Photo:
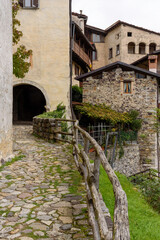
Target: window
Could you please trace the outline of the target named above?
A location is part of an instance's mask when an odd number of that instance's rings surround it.
[[[109,50],[109,58],[110,60],[113,56],[113,51],[111,47]]]
[[[119,43],[116,47],[116,55],[119,55],[120,53],[120,47]]]
[[[128,44],[128,53],[131,54],[135,54],[135,43],[131,42]]]
[[[100,35],[96,34],[95,35],[93,32],[92,37],[93,42],[101,42],[100,39]]]
[[[39,4],[39,0],[19,0],[20,7],[21,6],[24,8],[38,8]]]
[[[146,47],[145,43],[140,43],[139,46],[139,54],[145,54],[145,47]]]
[[[120,33],[119,33],[115,35],[115,39],[117,39],[117,41],[120,37]]]
[[[130,95],[131,91],[131,81],[127,81],[123,83],[123,89],[124,93],[129,93]]]
[[[75,67],[75,75],[78,76],[80,75],[80,70],[78,66],[76,64]]]
[[[127,32],[127,36],[129,37],[132,37],[132,32]]]
[[[155,43],[151,43],[149,46],[149,53],[154,53],[152,52],[156,51],[156,44]]]
[[[92,53],[92,58],[93,62],[95,60],[97,60],[97,53],[98,52],[94,51]]]
[[[139,79],[145,79],[146,77],[146,75],[140,73],[136,73],[136,78]]]

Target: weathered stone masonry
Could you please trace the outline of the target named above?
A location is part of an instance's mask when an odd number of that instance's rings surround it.
[[[156,78],[147,75],[146,78],[136,78],[136,73],[133,71],[124,71],[120,68],[112,70],[102,73],[102,77],[89,77],[83,80],[83,102],[86,102],[94,104],[104,103],[109,106],[113,109],[117,111],[123,112],[125,111],[136,110],[140,113],[139,117],[143,119],[142,129],[139,132],[138,140],[140,151],[140,164],[142,168],[150,166],[157,167],[157,136],[153,127],[154,117],[154,112],[157,105],[157,82]],[[127,81],[131,81],[131,86],[132,90],[131,94],[123,93],[123,82]]]

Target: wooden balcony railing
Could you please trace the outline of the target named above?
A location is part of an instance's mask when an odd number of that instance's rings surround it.
[[[91,67],[91,63],[92,65],[90,58],[89,57],[81,47],[74,41],[73,46],[73,50],[86,64],[90,67]]]

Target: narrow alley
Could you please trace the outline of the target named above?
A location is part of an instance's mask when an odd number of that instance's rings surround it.
[[[34,239],[45,240],[57,240],[84,239],[88,240],[93,239],[92,235],[92,231],[88,223],[87,214],[87,207],[85,197],[86,194],[84,184],[80,175],[76,169],[72,156],[70,146],[67,144],[54,144],[48,143],[32,135],[32,126],[14,126],[14,152],[16,157],[8,163],[1,166],[0,171],[0,239],[3,240],[13,239],[18,240],[30,240]]]

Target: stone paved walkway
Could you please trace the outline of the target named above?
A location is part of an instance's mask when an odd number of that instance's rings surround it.
[[[7,239],[26,240],[38,239],[41,240],[57,240],[84,239],[88,240],[93,239],[91,229],[88,224],[84,185],[79,174],[76,170],[70,151],[69,145],[60,145],[47,143],[40,139],[34,138],[31,134],[31,127],[23,126],[14,126],[14,136],[15,140],[14,144],[15,152],[18,157],[13,160],[8,164],[3,166],[0,171],[0,239],[9,240]]]

